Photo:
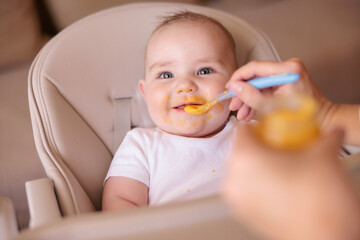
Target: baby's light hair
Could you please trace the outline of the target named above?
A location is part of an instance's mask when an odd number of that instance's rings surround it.
[[[193,12],[185,10],[186,11],[179,11],[169,15],[165,16],[161,16],[159,17],[160,21],[160,24],[154,29],[153,34],[164,27],[174,24],[179,23],[205,23],[213,25],[217,27],[223,32],[225,36],[228,40],[231,45],[231,47],[235,53],[235,51],[236,45],[232,35],[231,34],[219,21],[211,17],[207,16],[203,14]]]

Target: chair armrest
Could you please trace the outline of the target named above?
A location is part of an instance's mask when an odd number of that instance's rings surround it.
[[[17,224],[15,210],[11,200],[10,199],[6,197],[0,196],[0,239],[6,240],[14,238],[18,233],[18,226]]]
[[[230,240],[249,240],[258,239],[253,237],[244,227],[232,218],[230,211],[218,196],[196,200],[182,203],[165,205],[154,207],[147,207],[114,212],[95,212],[83,214],[76,216],[69,216],[57,222],[28,231],[21,232],[16,240],[27,240],[31,239],[44,240],[50,239],[55,240],[71,239],[84,240],[108,240],[112,239],[125,240],[141,240],[145,239],[168,240],[181,240],[185,239],[190,240],[200,239],[213,240],[223,239]]]
[[[29,208],[30,217],[29,228],[32,229],[61,219],[62,217],[57,201],[52,183],[50,179],[46,178],[36,179],[38,180],[27,181],[25,184],[26,192]]]

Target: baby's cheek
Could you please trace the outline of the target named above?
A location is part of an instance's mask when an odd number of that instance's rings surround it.
[[[158,98],[154,98],[151,100],[150,107],[148,104],[149,111],[150,109],[153,113],[154,114],[161,115],[166,114],[166,110],[167,112],[169,108],[169,97],[160,97]]]
[[[156,104],[159,105],[164,105],[162,104],[168,105],[169,103],[170,97],[168,96],[164,96],[166,97],[162,97],[156,100]]]
[[[221,103],[217,103],[216,105],[212,107],[213,112],[212,110],[213,115],[214,114],[217,114],[222,113],[225,109],[224,105]]]

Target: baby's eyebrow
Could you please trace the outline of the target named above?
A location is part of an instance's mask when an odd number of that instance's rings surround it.
[[[158,68],[167,66],[171,64],[173,62],[169,61],[165,61],[163,62],[156,62],[150,65],[149,69],[150,71],[154,68]]]
[[[216,63],[222,65],[224,65],[224,61],[222,59],[218,58],[206,58],[202,59],[198,59],[197,62],[200,63]]]

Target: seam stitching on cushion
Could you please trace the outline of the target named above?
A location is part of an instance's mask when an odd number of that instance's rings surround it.
[[[58,38],[53,39],[52,45],[47,47],[46,51],[45,51],[40,55],[44,56],[38,60],[41,60],[39,64],[39,70],[37,71],[37,75],[39,86],[38,91],[37,91],[41,101],[40,105],[42,105],[40,109],[42,112],[41,116],[44,116],[45,129],[49,134],[49,138],[47,137],[45,138],[49,140],[48,144],[49,148],[50,146],[50,150],[53,149],[59,158],[62,159],[60,152],[59,152],[55,142],[49,121],[47,108],[46,106],[46,102],[44,101],[44,97],[41,90],[39,89],[42,89],[42,83],[41,78],[43,65],[47,58],[51,48],[51,46],[55,45],[56,42],[59,41],[60,37],[56,37]],[[77,214],[79,211],[79,207],[78,207],[73,189],[70,184],[68,179],[64,173],[63,169],[55,160],[51,158],[52,161],[61,173],[63,177],[63,178],[67,185],[70,193],[72,202],[74,205],[74,209]]]

